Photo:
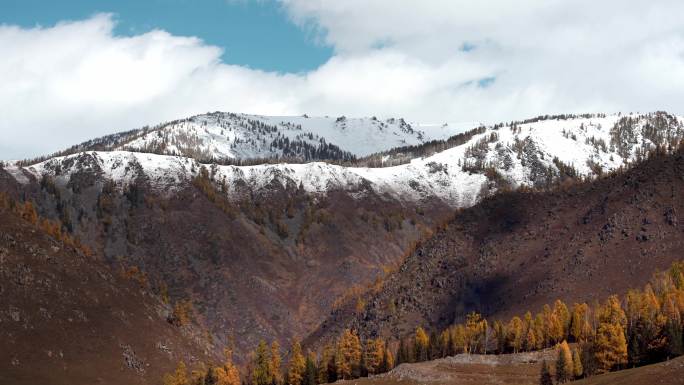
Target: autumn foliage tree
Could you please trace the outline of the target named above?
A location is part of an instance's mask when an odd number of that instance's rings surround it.
[[[239,371],[232,361],[232,351],[226,348],[225,353],[225,362],[220,366],[215,368],[214,370],[216,374],[216,380],[215,385],[239,385],[241,384]]]
[[[254,354],[253,365],[253,369],[251,375],[252,383],[255,385],[271,385],[273,378],[271,371],[271,365],[268,346],[264,340],[261,340]]]
[[[166,374],[164,377],[163,382],[164,385],[189,385],[189,381],[188,376],[186,364],[181,360],[178,364],[174,372],[170,374]]]
[[[169,318],[169,322],[177,326],[184,326],[190,323],[192,319],[194,311],[191,300],[180,300],[175,303],[172,312]]]
[[[317,359],[315,354],[312,352],[308,352],[305,363],[304,377],[302,383],[304,385],[317,385],[317,370],[316,363]]]
[[[272,380],[272,385],[277,385],[282,384],[283,381],[281,369],[281,362],[280,347],[277,341],[273,341],[271,344],[270,354],[269,369],[271,374]]]
[[[383,359],[385,356],[385,344],[383,340],[378,338],[379,339],[370,339],[366,340],[364,352],[364,362],[367,373],[371,375],[381,372],[383,363]]]
[[[306,360],[302,352],[301,344],[297,340],[293,344],[292,349],[287,375],[288,385],[302,385],[304,380],[305,373],[306,367]]]
[[[584,373],[581,357],[580,351],[576,348],[572,351],[573,372],[573,376],[577,379],[582,377]]]
[[[617,296],[611,296],[601,308],[598,316],[599,320],[599,324],[595,339],[595,356],[598,366],[600,372],[608,371],[627,362],[627,344],[624,331],[624,326],[626,323],[626,317],[624,312],[621,307],[620,302]]]
[[[556,374],[556,378],[559,383],[564,383],[569,381],[573,379],[573,370],[574,366],[573,364],[572,355],[569,346],[565,340],[557,346]]]
[[[361,352],[361,347],[360,340],[357,334],[349,329],[345,329],[342,335],[339,339],[337,343],[335,358],[335,362],[337,369],[337,379],[351,379],[356,377],[360,374]]]
[[[414,340],[414,356],[417,362],[420,362],[428,360],[429,337],[425,330],[421,326],[416,329]]]

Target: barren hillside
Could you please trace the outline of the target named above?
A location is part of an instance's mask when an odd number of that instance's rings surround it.
[[[191,325],[179,327],[166,322],[171,309],[137,281],[123,278],[119,271],[113,270],[98,258],[89,256],[48,236],[40,229],[6,209],[0,208],[0,342],[0,382],[4,385],[27,385],[39,383],[60,385],[83,384],[158,384],[162,374],[173,369],[180,359],[192,366],[205,362],[213,362],[221,358],[203,332]]]

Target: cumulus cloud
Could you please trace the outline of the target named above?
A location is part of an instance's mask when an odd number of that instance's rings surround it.
[[[208,45],[196,38],[175,36],[160,29],[131,37],[115,36],[112,15],[103,14],[81,21],[62,23],[52,27],[27,29],[0,25],[0,46],[3,58],[0,62],[0,159],[23,157],[49,152],[92,137],[203,112],[217,110],[270,114],[299,114],[363,116],[399,116],[418,121],[477,121],[492,122],[547,113],[567,112],[668,110],[683,113],[680,101],[684,99],[684,25],[679,21],[684,5],[681,1],[626,1],[496,0],[481,2],[452,0],[412,1],[393,0],[359,1],[281,0],[281,4],[294,22],[318,32],[322,42],[336,48],[333,58],[315,70],[304,74],[271,73],[223,63],[221,48]]]

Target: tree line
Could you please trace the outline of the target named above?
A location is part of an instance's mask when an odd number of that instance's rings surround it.
[[[665,271],[656,273],[644,288],[629,290],[622,298],[617,295],[610,295],[603,303],[576,303],[569,307],[562,300],[557,300],[551,305],[545,305],[541,311],[535,315],[528,311],[521,317],[516,315],[506,322],[498,320],[490,323],[477,312],[467,314],[465,322],[452,325],[441,332],[429,334],[419,326],[414,335],[400,340],[396,363],[425,361],[457,354],[501,354],[533,351],[555,347],[558,352],[555,369],[557,382],[564,382],[576,378],[659,362],[684,354],[683,318],[684,314],[684,262],[675,262]]]
[[[174,372],[167,374],[164,378],[164,385],[257,385],[313,385],[329,383],[342,379],[348,380],[386,372],[394,368],[394,357],[387,343],[381,339],[369,339],[362,341],[354,331],[346,329],[337,340],[324,346],[320,355],[310,350],[305,354],[300,343],[295,340],[289,351],[287,365],[284,366],[279,343],[275,341],[268,345],[265,340],[261,340],[254,351],[250,354],[250,358],[241,375],[237,367],[232,363],[230,351],[226,351],[226,362],[219,365],[201,365],[198,369],[189,372],[184,362],[180,361]]]
[[[289,351],[287,365],[281,368],[283,360],[277,341],[269,344],[262,340],[252,354],[241,377],[245,385],[312,385],[333,382],[342,379],[348,380],[387,372],[399,364],[427,361],[459,354],[505,354],[535,351],[552,348],[556,349],[557,355],[554,367],[549,367],[545,361],[540,374],[540,384],[562,383],[576,379],[622,369],[660,362],[684,354],[684,262],[675,262],[667,270],[656,273],[642,289],[631,289],[623,296],[611,295],[602,302],[565,304],[561,299],[543,306],[541,311],[535,314],[528,311],[523,316],[514,316],[507,320],[489,321],[476,311],[467,314],[464,322],[454,324],[439,332],[429,332],[419,326],[411,336],[392,341],[376,338],[362,339],[356,331],[347,329],[335,340],[318,351],[305,351],[296,340]],[[207,376],[213,376],[214,365],[192,375],[186,375],[187,382],[166,382],[165,385],[225,384],[220,382],[207,382]]]

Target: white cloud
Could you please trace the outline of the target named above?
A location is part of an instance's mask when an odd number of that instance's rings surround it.
[[[447,0],[438,1],[362,0],[331,1],[283,0],[282,5],[295,22],[322,31],[321,39],[335,48],[335,56],[316,70],[303,74],[270,73],[222,63],[221,48],[210,46],[196,38],[174,36],[159,30],[131,37],[113,36],[114,23],[109,15],[98,15],[83,21],[64,23],[48,28],[25,29],[0,25],[0,138],[0,158],[24,157],[52,151],[91,137],[212,110],[276,114],[292,114],[401,116],[412,120],[441,121],[499,121],[545,113],[600,111],[641,111],[663,109],[681,113],[684,96],[684,24],[680,23],[684,2],[671,0],[649,1],[621,1],[501,0],[482,2]],[[482,79],[495,79],[483,87]]]

